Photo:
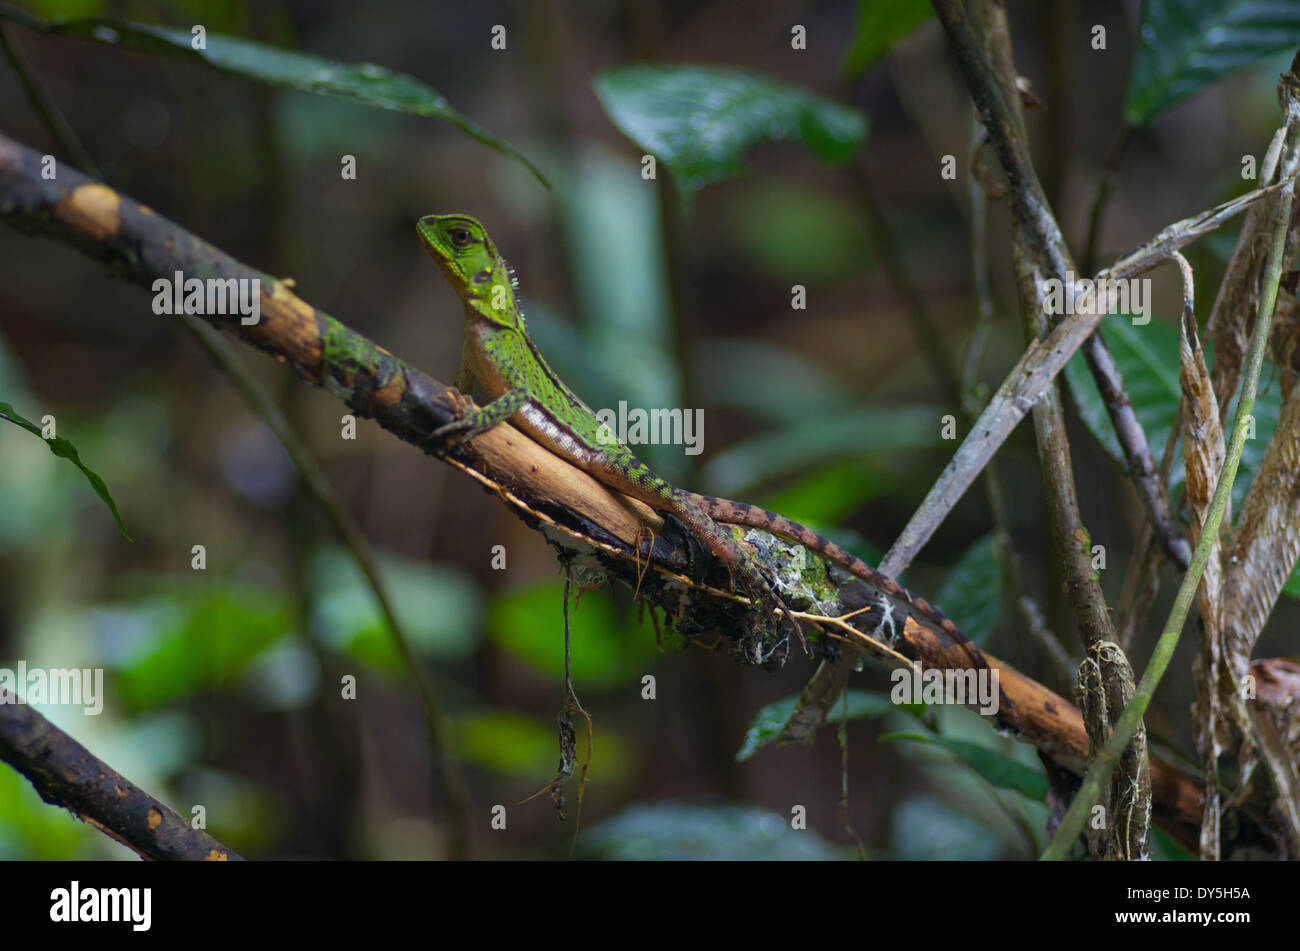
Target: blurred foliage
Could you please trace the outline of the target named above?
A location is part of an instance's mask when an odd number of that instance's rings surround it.
[[[852,408],[823,413],[757,437],[714,455],[700,476],[705,487],[714,494],[726,496],[743,494],[757,485],[851,457],[865,458],[875,454],[896,453],[906,450],[929,448],[943,443],[936,421],[942,414],[936,407],[915,405],[877,408]]]
[[[801,284],[811,286],[842,279],[871,266],[873,259],[868,227],[859,213],[851,206],[830,195],[818,193],[796,183],[757,183],[734,200],[727,223],[738,250],[747,255],[763,276],[775,282]],[[835,384],[820,373],[821,382],[806,392],[802,385],[791,388],[800,398]],[[726,341],[727,344],[748,343],[751,350],[762,345],[752,341]],[[766,377],[760,370],[749,377],[759,381]],[[781,372],[789,374],[793,368],[786,366]]]
[[[753,807],[734,805],[701,805],[668,801],[649,804],[637,804],[585,831],[578,841],[582,852],[603,859],[642,861],[718,860],[723,861],[787,861],[844,859],[852,857],[847,850],[833,846],[812,830],[792,830],[788,819]]]
[[[282,592],[245,583],[197,582],[185,587],[170,579],[163,590],[150,592],[109,614],[100,615],[100,639],[104,644],[131,637],[135,642],[115,659],[115,682],[123,702],[132,710],[148,710],[175,699],[185,697],[207,687],[228,684],[244,672],[253,659],[290,628],[290,620]],[[126,632],[133,629],[139,637]]]
[[[691,207],[696,192],[706,186],[741,176],[745,172],[744,155],[751,146],[762,141],[798,141],[824,163],[846,163],[866,140],[867,118],[857,111],[759,75],[715,67],[633,66],[606,70],[595,79],[596,93],[612,122],[637,145],[663,162],[673,173],[684,206]]]
[[[657,652],[649,622],[642,626],[633,619],[617,620],[608,594],[600,590],[586,593],[570,607],[569,618],[572,674],[577,682],[599,687],[609,687],[638,679]],[[564,584],[541,584],[503,594],[492,601],[487,623],[489,635],[494,642],[505,648],[538,671],[558,680],[564,676]]]
[[[443,661],[468,655],[473,647],[475,633],[481,626],[482,596],[475,582],[460,570],[447,566],[411,560],[380,552],[376,558],[395,612],[413,649],[420,657]],[[387,672],[396,674],[406,669],[370,585],[349,551],[334,545],[314,551],[307,569],[313,607],[312,630],[323,643]]]
[[[899,801],[895,807],[891,819],[890,852],[892,858],[904,861],[986,861],[998,858],[1003,850],[998,836],[981,820],[930,794],[922,793]]]
[[[859,0],[853,35],[844,56],[841,68],[849,76],[857,75],[880,59],[899,41],[934,15],[933,6],[926,0]]]

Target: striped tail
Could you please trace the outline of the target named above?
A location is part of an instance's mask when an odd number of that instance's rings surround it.
[[[953,641],[963,646],[977,667],[987,669],[988,665],[981,651],[939,609],[835,543],[821,536],[809,528],[786,517],[751,504],[690,493],[691,497],[716,521],[762,529],[784,537],[828,558],[886,594],[905,602],[938,627]]]

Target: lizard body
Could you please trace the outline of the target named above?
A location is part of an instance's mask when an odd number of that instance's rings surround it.
[[[610,439],[592,410],[550,369],[529,335],[516,299],[513,275],[479,221],[463,215],[429,215],[416,224],[420,238],[462,300],[466,315],[466,339],[455,388],[465,395],[478,382],[491,402],[430,434],[433,440],[454,435],[466,440],[508,419],[556,454],[613,489],[677,517],[722,561],[751,597],[771,615],[782,614],[803,644],[803,634],[762,569],[718,523],[722,522],[758,528],[789,539],[835,562],[891,597],[877,630],[892,622],[893,608],[912,609],[962,646],[978,667],[988,667],[981,653],[948,618],[930,604],[837,545],[796,522],[757,506],[690,493],[671,485],[645,465],[623,444]],[[785,640],[764,653],[756,646],[754,660],[766,661]]]

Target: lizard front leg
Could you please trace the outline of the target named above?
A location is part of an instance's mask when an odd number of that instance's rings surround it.
[[[449,436],[458,435],[461,440],[468,440],[488,430],[510,418],[526,404],[529,398],[527,390],[521,387],[509,391],[485,406],[470,412],[458,419],[434,430],[429,437],[430,441],[442,440]],[[461,396],[452,398],[463,405],[471,405],[467,397]]]

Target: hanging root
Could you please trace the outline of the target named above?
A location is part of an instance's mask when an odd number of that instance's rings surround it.
[[[581,705],[574,689],[571,671],[571,644],[569,616],[571,577],[567,563],[565,569],[564,614],[565,656],[565,689],[563,705],[557,717],[560,751],[560,761],[554,779],[535,793],[521,801],[519,806],[545,794],[550,795],[556,807],[559,821],[564,821],[564,787],[577,769],[576,738],[572,716],[576,712],[585,719],[587,736],[587,755],[581,767],[578,790],[578,806],[574,833],[569,854],[573,856],[581,823],[581,811],[587,776],[592,759],[593,741],[593,720]]]

